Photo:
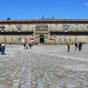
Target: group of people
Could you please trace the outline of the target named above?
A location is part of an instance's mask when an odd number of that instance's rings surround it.
[[[81,51],[83,43],[81,42],[76,42],[75,45],[75,52],[78,48],[79,51]]]
[[[75,51],[79,50],[80,51],[81,51],[83,44],[82,42],[75,42]],[[4,43],[0,43],[0,53],[3,55],[5,55],[5,44]],[[33,45],[33,43],[29,43],[28,45],[28,43],[24,43],[23,45],[24,49],[26,49],[30,48],[30,50]],[[67,48],[68,46],[67,52],[71,51],[70,50],[71,45],[68,41],[67,43]]]
[[[75,50],[76,52],[78,48],[79,51],[81,51],[83,44],[82,42],[75,42]],[[67,42],[67,46],[68,48],[67,52],[71,51],[70,50],[70,46],[71,46],[69,42]]]
[[[4,43],[0,43],[0,51],[1,55],[5,55],[5,44]]]
[[[33,45],[32,43],[27,44],[29,43],[24,43],[23,45],[24,49],[26,49],[30,48],[30,50]]]

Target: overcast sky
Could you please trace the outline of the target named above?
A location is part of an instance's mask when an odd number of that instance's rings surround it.
[[[88,0],[0,0],[0,20],[4,20],[8,17],[10,17],[12,19],[37,19],[42,17],[49,18],[54,17],[60,19],[87,19],[88,17]]]

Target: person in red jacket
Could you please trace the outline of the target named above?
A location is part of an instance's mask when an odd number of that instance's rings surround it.
[[[70,50],[70,44],[71,43],[67,42],[67,46],[68,48],[67,52],[71,51]]]

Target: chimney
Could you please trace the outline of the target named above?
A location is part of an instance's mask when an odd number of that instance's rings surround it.
[[[8,20],[10,20],[9,16],[7,19]]]

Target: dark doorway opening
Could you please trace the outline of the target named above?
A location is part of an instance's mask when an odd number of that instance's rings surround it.
[[[40,35],[40,43],[43,44],[44,44],[44,35]]]

